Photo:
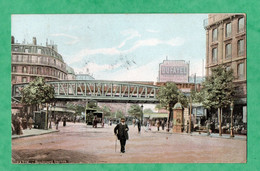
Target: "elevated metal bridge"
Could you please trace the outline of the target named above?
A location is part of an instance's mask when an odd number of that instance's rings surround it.
[[[55,91],[55,98],[59,100],[78,100],[82,99],[91,100],[95,100],[99,102],[109,102],[132,103],[158,103],[158,99],[156,98],[159,88],[158,86],[143,84],[127,82],[112,81],[90,80],[63,80],[61,81],[56,81],[46,82],[54,87]],[[12,97],[16,99],[21,99],[21,89],[28,84],[14,84],[12,88]]]

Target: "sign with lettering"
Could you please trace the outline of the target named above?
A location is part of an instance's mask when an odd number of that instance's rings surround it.
[[[175,82],[188,83],[189,69],[189,63],[187,63],[183,60],[164,60],[159,66],[159,82],[164,82],[171,81]]]

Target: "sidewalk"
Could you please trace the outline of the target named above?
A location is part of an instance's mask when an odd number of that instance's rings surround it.
[[[181,133],[173,133],[172,130],[172,129],[168,132],[167,133],[166,128],[163,130],[162,131],[161,126],[159,131],[157,131],[157,127],[151,127],[152,129],[151,128],[150,132],[155,133],[159,133],[172,134],[177,134],[191,136],[199,136],[215,138],[233,139],[236,140],[242,140],[246,141],[247,140],[247,136],[245,135],[239,135],[235,134],[234,137],[230,137],[230,134],[222,134],[222,136],[218,136],[220,135],[217,133],[212,133],[209,135],[206,134],[208,133],[201,132],[199,135],[199,132],[193,132],[190,134],[185,132]],[[142,127],[143,129],[145,128],[143,127]]]
[[[28,129],[23,130],[23,134],[21,135],[12,135],[12,139],[14,139],[26,137],[41,135],[50,133],[59,132],[59,130],[54,129],[56,128],[52,129],[45,130],[43,129],[32,129],[34,128],[30,129],[32,130]]]

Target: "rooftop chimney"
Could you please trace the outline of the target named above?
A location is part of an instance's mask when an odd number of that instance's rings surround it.
[[[14,36],[11,36],[11,44],[14,44],[15,43],[15,39]]]
[[[37,42],[36,37],[33,37],[33,45],[37,45]]]

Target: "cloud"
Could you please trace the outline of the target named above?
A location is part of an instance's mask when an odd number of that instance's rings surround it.
[[[134,34],[133,34],[126,39],[118,46],[109,48],[91,49],[83,49],[70,60],[69,63],[70,64],[80,61],[85,57],[87,56],[100,54],[105,55],[115,55],[126,54],[132,52],[137,49],[141,47],[152,46],[156,46],[162,44],[168,45],[171,46],[178,46],[183,44],[184,43],[184,39],[180,38],[175,38],[168,40],[162,40],[155,38],[147,39],[143,40],[139,40],[135,42],[133,46],[126,50],[120,50],[119,47],[122,47],[128,38],[128,40],[129,40],[134,37],[138,36],[138,34],[136,33]]]
[[[162,44],[173,46],[178,46],[183,44],[184,43],[184,39],[180,38],[175,38],[168,40],[162,40],[154,38],[150,38],[152,39],[141,40],[137,41],[134,45],[133,47],[128,50],[125,51],[125,53],[128,53],[133,51],[137,49],[138,48],[146,46],[156,46]]]
[[[159,31],[150,29],[146,29],[147,32],[156,33],[160,32]]]
[[[125,30],[121,32],[120,33],[125,36],[129,36],[124,40],[122,42],[117,48],[120,48],[124,46],[126,42],[136,37],[141,37],[141,36],[138,31],[134,30],[130,29],[132,30]]]
[[[86,71],[87,68],[87,72],[90,73],[95,73],[102,72],[115,69],[121,66],[121,65],[122,64],[118,63],[114,65],[110,64],[100,64],[102,65],[92,62],[87,63],[84,67],[80,68],[76,68],[75,69],[74,68],[75,72],[79,73],[81,72],[85,73]]]
[[[67,34],[61,33],[57,33],[59,34],[51,34],[51,36],[56,37],[65,37],[71,39],[69,41],[65,42],[63,43],[69,45],[77,44],[75,43],[79,42],[80,39],[78,37],[69,35]]]

